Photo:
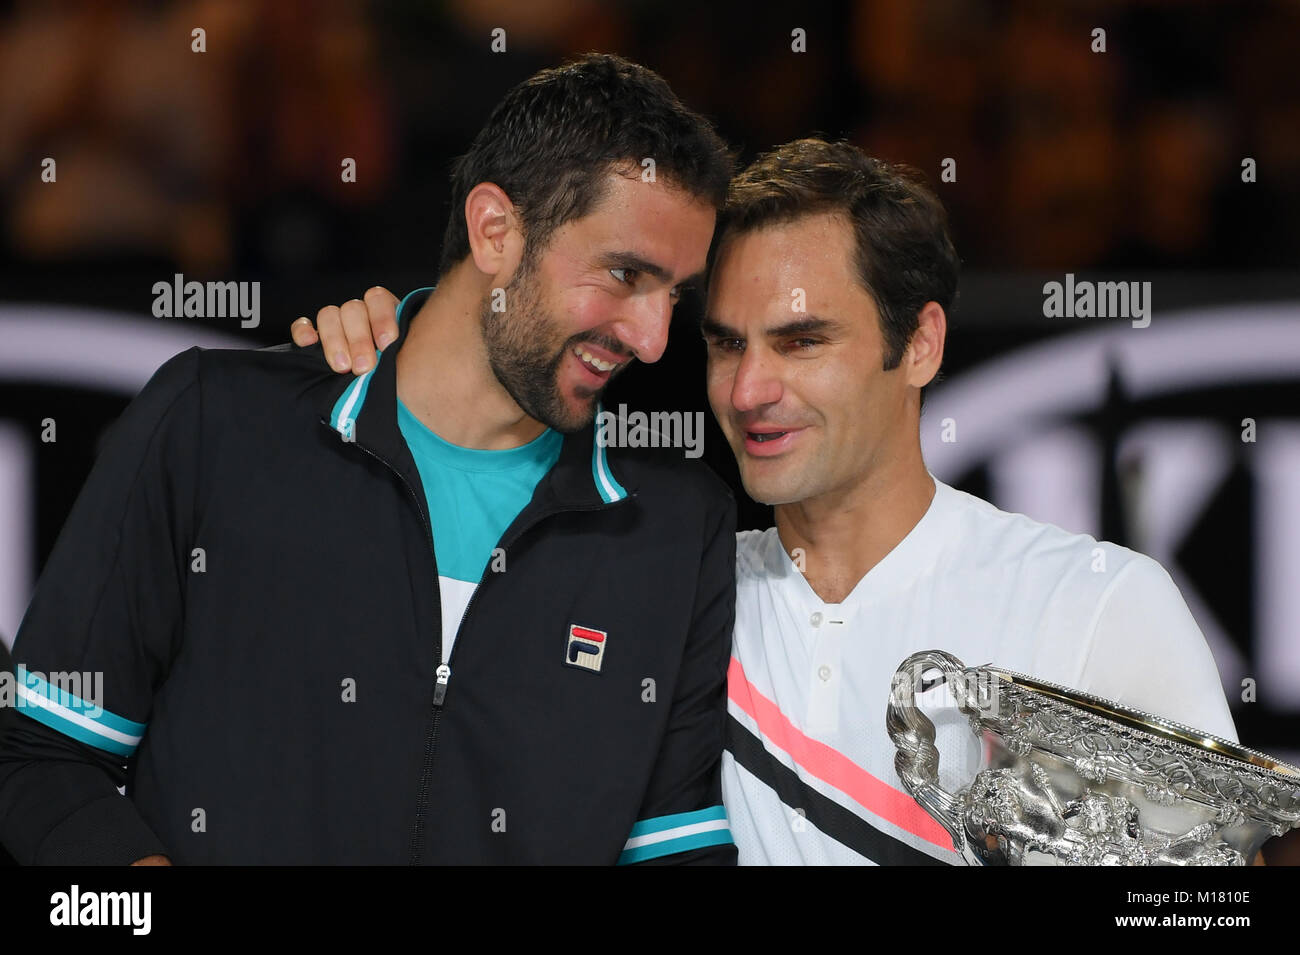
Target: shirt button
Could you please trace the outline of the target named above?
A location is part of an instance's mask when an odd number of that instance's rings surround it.
[[[831,668],[827,665],[822,664],[818,670],[818,675],[823,682],[829,681],[831,674]]]
[[[823,616],[821,612],[813,612],[810,617],[810,622],[813,627],[819,627],[823,620]]]

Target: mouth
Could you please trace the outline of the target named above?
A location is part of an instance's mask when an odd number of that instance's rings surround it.
[[[600,385],[606,383],[621,366],[622,362],[612,355],[586,344],[577,344],[570,352],[577,359],[576,364],[591,385]]]
[[[745,449],[749,455],[757,457],[771,457],[788,451],[804,428],[784,429],[763,428],[754,430],[748,429],[743,432]]]

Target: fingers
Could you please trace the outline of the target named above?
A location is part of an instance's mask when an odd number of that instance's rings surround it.
[[[382,349],[397,339],[399,331],[396,314],[399,300],[385,288],[375,285],[365,293],[365,301],[354,299],[339,306],[327,306],[318,312],[314,330],[309,319],[301,318],[290,327],[294,342],[300,346],[312,345],[319,340],[326,359],[336,372],[352,371],[360,375],[372,369],[377,357],[375,348]]]
[[[344,330],[339,306],[326,306],[316,314],[316,330],[319,335],[323,352],[331,368],[336,372],[345,372],[352,369],[351,351]]]
[[[344,303],[339,310],[344,334],[346,338],[346,347],[350,353],[351,370],[357,374],[362,374],[370,370],[374,366],[377,356],[366,304],[357,298]]]
[[[381,350],[397,339],[399,332],[396,313],[399,299],[385,288],[380,286],[374,286],[365,293],[364,299],[367,307],[372,334],[377,347]]]
[[[316,343],[319,338],[309,318],[302,316],[295,320],[290,326],[292,339],[298,347],[306,347]]]

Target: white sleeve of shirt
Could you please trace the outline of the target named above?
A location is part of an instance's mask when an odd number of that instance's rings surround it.
[[[1203,636],[1170,576],[1155,560],[1139,554],[1120,570],[1102,597],[1092,635],[1089,654],[1084,663],[1079,689],[1167,718],[1236,742],[1237,735],[1214,659]]]

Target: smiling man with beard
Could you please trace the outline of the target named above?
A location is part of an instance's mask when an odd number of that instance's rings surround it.
[[[736,856],[719,797],[725,673],[734,609],[734,502],[725,486],[701,465],[599,444],[593,423],[605,385],[632,360],[657,361],[682,284],[702,272],[731,169],[730,154],[707,122],[684,108],[659,76],[615,57],[592,56],[526,80],[507,95],[452,173],[452,210],[437,284],[401,302],[402,333],[360,377],[345,381],[327,367],[320,350],[189,351],[167,362],[123,415],[66,523],[15,641],[14,658],[33,672],[102,670],[105,700],[87,702],[33,678],[0,746],[0,838],[21,863],[540,863],[733,862]],[[653,182],[640,176],[644,156],[658,163]]]

